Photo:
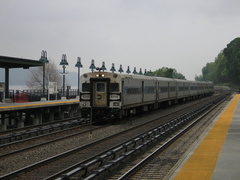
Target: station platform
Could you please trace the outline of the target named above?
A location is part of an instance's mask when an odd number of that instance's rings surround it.
[[[72,99],[70,100],[64,100],[46,101],[31,102],[21,103],[0,103],[0,112],[7,111],[17,110],[26,109],[40,108],[45,107],[58,106],[70,104],[79,104],[79,100],[77,99]]]
[[[169,179],[180,180],[206,180],[210,179],[217,180],[240,180],[240,94],[236,94],[223,111],[215,120],[212,127],[201,137],[198,143],[190,150],[177,166]]]
[[[52,122],[56,120],[63,120],[67,118],[71,118],[80,116],[79,99],[78,97],[77,99],[73,99],[69,100],[65,99],[53,101],[40,101],[36,102],[18,103],[1,103],[0,106],[0,131],[5,131],[11,128],[22,128],[26,126],[24,125],[38,125],[47,122]]]

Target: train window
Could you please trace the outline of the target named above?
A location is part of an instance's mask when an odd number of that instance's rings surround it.
[[[176,90],[175,87],[170,87],[170,92],[174,92]]]
[[[82,86],[82,91],[85,92],[90,92],[90,83],[83,83]]]
[[[168,87],[161,87],[160,89],[161,93],[165,93],[168,92]]]
[[[99,83],[101,82],[97,83],[96,84],[96,91],[99,92],[105,92],[105,83]]]
[[[111,83],[110,86],[110,92],[119,92],[119,84],[117,83]]]

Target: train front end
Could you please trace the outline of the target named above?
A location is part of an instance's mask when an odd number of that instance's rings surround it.
[[[93,72],[91,73],[86,73],[81,76],[80,81],[80,104],[82,116],[86,118],[92,116],[92,121],[99,122],[109,120],[114,120],[120,117],[121,103],[121,79],[119,75],[114,73],[102,72]]]

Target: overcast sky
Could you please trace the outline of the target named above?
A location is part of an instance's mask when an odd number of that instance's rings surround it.
[[[59,64],[61,60],[62,54],[66,54],[69,65],[66,70],[70,71],[77,72],[75,65],[78,57],[81,57],[83,66],[80,72],[88,72],[91,61],[94,58],[96,66],[100,66],[104,60],[109,71],[112,63],[115,63],[115,67],[117,71],[121,63],[125,72],[129,65],[132,72],[135,66],[138,72],[140,68],[154,71],[163,67],[175,68],[178,72],[183,74],[189,80],[193,80],[196,75],[201,75],[201,69],[205,66],[207,62],[213,62],[221,50],[225,48],[228,43],[240,35],[240,0],[0,0],[1,4],[0,9],[0,55],[26,58],[30,59],[39,60],[42,50],[46,50],[48,54],[48,59],[56,64],[61,71],[62,67]]]

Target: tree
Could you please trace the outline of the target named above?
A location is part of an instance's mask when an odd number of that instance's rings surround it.
[[[206,66],[202,68],[203,80],[206,81],[210,81],[212,80],[213,82],[214,78],[215,67],[215,63],[213,62],[209,63],[208,62]]]
[[[185,76],[184,76],[180,73],[177,72],[176,69],[164,67],[163,68],[156,70],[154,73],[155,76],[162,77],[172,78],[179,79],[186,79]]]
[[[26,86],[30,89],[35,89],[39,90],[43,88],[43,67],[38,67],[30,69],[30,75],[31,73],[29,80],[26,81]],[[58,87],[61,87],[62,81],[61,82],[61,77],[58,70],[57,71],[57,67],[54,63],[50,62],[47,64],[45,64],[45,88],[47,89],[49,80],[51,82],[57,82]]]
[[[232,41],[231,41],[223,51],[223,53],[226,59],[226,72],[228,75],[230,81],[234,84],[239,84],[240,82],[240,38],[236,38]]]
[[[215,61],[210,63],[207,63],[205,67],[202,68],[202,79],[205,80],[212,81],[216,84],[224,84],[239,85],[240,83],[240,38],[236,38],[228,44],[227,47],[222,50],[215,59]]]
[[[201,75],[197,76],[196,74],[195,77],[195,81],[203,81],[203,76]]]
[[[223,53],[223,51],[221,51],[218,56],[215,60],[215,64],[216,68],[215,73],[216,79],[213,81],[216,83],[224,83],[229,82],[229,80],[226,67],[226,59]]]

